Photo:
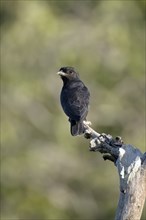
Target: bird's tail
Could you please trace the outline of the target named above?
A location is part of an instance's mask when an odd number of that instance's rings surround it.
[[[70,127],[71,135],[74,136],[75,136],[83,134],[85,132],[85,128],[84,127],[83,121],[79,121],[77,122],[73,120],[70,121],[71,125]]]

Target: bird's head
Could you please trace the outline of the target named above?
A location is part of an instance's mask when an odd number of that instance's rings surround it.
[[[61,67],[57,74],[61,76],[59,77],[61,77],[63,81],[75,79],[79,77],[78,73],[77,73],[73,67]]]

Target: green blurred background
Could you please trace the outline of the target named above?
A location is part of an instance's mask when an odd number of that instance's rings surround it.
[[[125,143],[129,143],[137,147],[143,152],[145,151],[145,120],[144,110],[145,82],[144,78],[145,58],[145,21],[146,17],[144,1],[79,1],[66,0],[50,1],[26,1],[1,0],[1,84],[1,101],[2,105],[1,116],[1,143],[1,218],[7,220],[54,220],[64,219],[69,220],[109,220],[113,220],[119,196],[119,181],[116,169],[112,163],[103,161],[101,154],[88,152],[89,142],[82,137],[71,137],[69,130],[69,123],[61,108],[59,98],[62,82],[56,73],[61,66],[74,66],[79,72],[81,78],[89,88],[91,94],[90,109],[88,120],[92,121],[92,126],[96,131],[122,136]],[[143,219],[146,219],[146,212],[143,212]]]

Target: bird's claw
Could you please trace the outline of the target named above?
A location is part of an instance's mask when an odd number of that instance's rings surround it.
[[[89,121],[85,121],[84,119],[83,123],[88,126],[91,126],[93,124]]]

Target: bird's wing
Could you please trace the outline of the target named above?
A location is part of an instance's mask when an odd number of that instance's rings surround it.
[[[65,101],[63,106],[64,110],[69,117],[74,120],[78,121],[85,118],[88,112],[89,97],[89,93],[87,88],[83,85],[79,85],[69,90],[68,91],[65,99],[64,99]]]

